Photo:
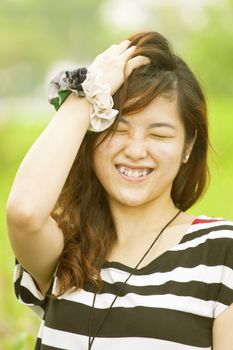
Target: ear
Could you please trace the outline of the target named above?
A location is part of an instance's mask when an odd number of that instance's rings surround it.
[[[185,145],[183,155],[182,163],[187,163],[189,159],[191,153],[197,137],[197,129],[195,129],[195,134],[193,138],[189,143]]]

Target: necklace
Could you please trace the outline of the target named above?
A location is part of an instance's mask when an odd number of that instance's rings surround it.
[[[94,294],[90,317],[89,327],[88,338],[89,336],[88,345],[88,350],[91,350],[94,340],[102,327],[103,324],[110,312],[112,308],[112,307],[120,293],[123,287],[127,282],[132,275],[134,274],[137,269],[137,268],[144,259],[160,236],[164,231],[176,218],[181,212],[181,210],[179,210],[177,214],[162,228],[158,235],[154,240],[150,246],[137,264],[133,270],[127,278],[119,289],[111,304],[107,310],[101,322],[100,323],[94,336],[91,339],[91,332],[94,315],[94,308],[96,297],[97,294],[95,292]]]

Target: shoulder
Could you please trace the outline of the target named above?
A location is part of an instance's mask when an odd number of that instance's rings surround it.
[[[210,243],[210,241],[216,245],[216,244],[220,243],[224,245],[228,244],[233,245],[233,221],[229,219],[221,217],[216,217],[204,215],[198,215],[194,220],[187,233],[183,238],[183,242],[187,242],[206,243]]]
[[[185,238],[185,242],[188,247],[193,247],[195,251],[195,254],[200,254],[203,258],[203,264],[209,266],[219,266],[219,273],[221,274],[223,269],[229,268],[233,271],[233,221],[226,218],[218,217],[212,217],[205,215],[199,215],[194,221],[188,235]]]
[[[229,219],[221,217],[213,217],[205,215],[199,215],[194,221],[192,227],[192,233],[194,240],[195,238],[202,243],[206,243],[206,247],[211,248],[212,252],[214,250],[216,255],[223,255],[227,254],[233,250],[233,221]]]
[[[217,217],[204,215],[202,214],[195,218],[195,220],[193,222],[193,229],[198,230],[207,230],[211,231],[226,230],[233,231],[233,220],[221,217]],[[230,233],[233,234],[233,232]]]

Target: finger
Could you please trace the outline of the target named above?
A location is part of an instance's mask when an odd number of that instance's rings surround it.
[[[112,51],[117,45],[115,44],[113,45],[112,45],[106,49],[103,53],[107,53]]]
[[[126,69],[126,75],[129,76],[133,70],[143,65],[150,64],[151,62],[151,60],[147,57],[139,55],[131,59],[127,62]]]
[[[128,60],[129,58],[135,50],[136,48],[136,46],[132,46],[128,48],[120,55],[123,60]]]
[[[113,45],[108,48],[108,49],[104,51],[104,55],[105,53],[108,54],[114,54],[119,55],[127,49],[131,42],[131,41],[128,40],[124,40],[118,44]]]

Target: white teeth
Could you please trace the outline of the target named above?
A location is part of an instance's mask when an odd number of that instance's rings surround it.
[[[128,174],[128,176],[137,177],[141,176],[140,175],[137,171],[133,172],[134,171],[129,171]]]
[[[122,166],[118,166],[120,167],[117,167],[117,170],[121,173],[127,176],[136,178],[148,175],[150,172],[150,170],[149,169],[139,170],[133,170]]]

